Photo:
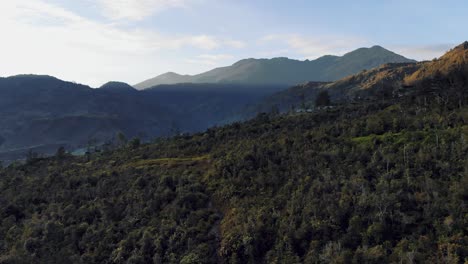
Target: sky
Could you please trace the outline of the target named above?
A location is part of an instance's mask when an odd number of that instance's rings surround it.
[[[0,0],[0,76],[9,76],[19,74],[47,74],[66,80],[98,87],[108,81],[120,81],[135,84],[169,71],[185,74],[197,74],[217,67],[230,65],[241,59],[283,57],[303,60],[314,59],[327,54],[342,55],[357,48],[379,45],[412,59],[427,60],[440,56],[452,47],[468,39],[465,28],[468,23],[468,2],[464,0],[433,1],[429,0],[361,0],[347,1],[329,0],[325,1],[305,0],[15,0]]]

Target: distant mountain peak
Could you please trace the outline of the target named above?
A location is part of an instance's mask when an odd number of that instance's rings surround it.
[[[334,58],[338,58],[341,56],[331,55],[325,55],[318,58],[319,59]]]
[[[137,89],[141,90],[152,87],[156,85],[163,84],[175,84],[189,82],[188,80],[193,76],[187,75],[183,75],[173,72],[167,72],[153,78],[140,83],[134,85],[133,87]]]
[[[17,74],[19,75],[15,75],[7,77],[7,78],[16,79],[49,79],[58,80],[57,78],[49,75],[45,75],[31,74]]]
[[[342,56],[343,57],[349,56],[352,55],[363,56],[364,53],[368,56],[391,56],[395,58],[396,59],[397,57],[399,61],[396,62],[415,62],[417,61],[411,59],[405,58],[405,57],[387,49],[379,45],[375,45],[369,48],[363,47],[347,53]]]
[[[136,91],[136,89],[127,83],[114,81],[110,81],[100,87],[99,89],[108,91],[123,92],[127,92]]]
[[[248,59],[243,59],[236,62],[231,66],[235,66],[244,65],[258,60],[259,59],[251,58],[246,58]]]
[[[270,60],[284,61],[287,60],[292,60],[290,58],[286,57],[275,57]]]
[[[306,60],[304,61],[292,59],[285,57],[277,57],[269,59],[258,59],[250,58],[241,60],[230,66],[216,68],[210,71],[195,75],[182,75],[170,72],[157,76],[134,86],[139,89],[145,89],[162,84],[193,83],[232,83],[256,85],[274,84],[289,85],[293,85],[310,81],[333,81],[359,72],[365,69],[371,69],[386,63],[399,63],[416,62],[388,50],[380,46],[374,46],[370,48],[361,48],[347,53],[340,57],[331,55],[323,56],[315,60]]]
[[[375,45],[370,48],[371,49],[379,49],[388,50],[383,47],[379,45]]]
[[[188,76],[190,75],[185,75],[179,74],[175,72],[169,71],[171,72],[167,72],[158,76],[161,76],[159,77],[164,76],[169,76],[167,77],[172,76]]]

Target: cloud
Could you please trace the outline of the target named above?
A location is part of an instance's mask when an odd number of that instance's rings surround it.
[[[181,40],[184,42],[189,43],[194,46],[199,48],[202,49],[210,50],[218,48],[222,45],[221,44],[219,40],[211,36],[203,35],[199,35],[201,36],[194,36],[183,39]]]
[[[397,53],[402,55],[406,57],[418,60],[430,60],[434,58],[437,58],[441,56],[456,45],[454,44],[439,44],[435,45],[423,45],[419,46],[415,45],[410,46],[406,45],[402,45],[390,46],[389,48]]]
[[[233,57],[232,55],[224,54],[202,54],[204,55],[199,55],[198,58],[205,59],[207,59],[215,61],[230,59],[234,58]]]
[[[205,34],[195,35],[164,35],[152,30],[136,28],[129,29],[89,19],[58,6],[50,4],[42,0],[17,0],[4,2],[0,11],[0,30],[3,36],[0,46],[0,75],[11,75],[23,73],[50,74],[66,80],[73,80],[96,86],[118,77],[122,81],[135,83],[169,69],[187,69],[186,62],[183,58],[187,53],[196,53],[200,51],[211,51],[229,47],[229,40]]]
[[[336,55],[341,55],[352,50],[369,44],[367,40],[355,37],[345,36],[305,36],[297,34],[273,34],[271,35],[266,35],[259,40],[259,44],[269,44],[273,42],[281,44],[286,47],[279,49],[285,51],[285,50],[298,55],[303,59],[315,59],[321,56],[329,54]]]
[[[203,55],[199,55],[192,59],[188,59],[187,62],[193,64],[201,65],[206,66],[212,66],[219,65],[219,63],[224,62],[230,61],[230,60],[234,59],[234,56],[227,54],[201,54]]]
[[[236,40],[225,40],[224,43],[226,46],[237,49],[241,49],[246,47],[248,45],[245,42]]]
[[[186,8],[194,0],[98,0],[98,3],[102,9],[105,16],[111,19],[116,20],[124,19],[133,20],[141,20],[154,14],[168,9],[175,8]]]

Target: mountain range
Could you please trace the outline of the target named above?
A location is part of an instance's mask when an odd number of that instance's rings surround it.
[[[309,60],[303,61],[284,58],[262,59],[248,59],[242,60],[230,66],[217,68],[207,72],[195,75],[182,75],[172,72],[166,73],[134,85],[137,89],[144,89],[162,84],[193,83],[236,83],[247,84],[268,85],[272,84],[293,85],[310,81],[334,81],[359,72],[363,70],[370,69],[385,63],[416,62],[379,46],[374,46],[370,48],[361,48],[345,54],[341,56],[326,55],[315,60]]]
[[[468,206],[468,143],[468,42],[453,49],[437,60],[418,63],[387,64],[332,82],[311,82],[274,94],[270,99],[286,98],[289,104],[300,94],[299,103],[311,111],[298,111],[261,113],[249,120],[211,128],[199,133],[185,134],[141,144],[136,140],[82,156],[72,156],[61,148],[51,157],[28,156],[26,161],[0,167],[0,263],[247,263],[466,263],[468,259]],[[2,80],[17,88],[26,85],[25,78],[39,85],[38,100],[26,104],[50,102],[52,98],[46,87],[62,94],[73,93],[78,103],[66,99],[61,104],[70,104],[68,112],[78,114],[84,111],[80,106],[88,93],[103,100],[85,105],[90,109],[104,111],[96,105],[114,100],[115,107],[139,109],[149,107],[143,99],[155,100],[151,93],[179,90],[172,109],[182,108],[203,89],[216,98],[215,89],[232,91],[241,90],[242,86],[212,84],[211,91],[203,85],[167,86],[136,92],[125,85],[112,83],[96,90],[59,82],[49,77],[24,77]],[[134,112],[129,117],[145,114],[139,120],[143,122],[162,113],[165,118],[168,110],[159,102],[148,112]],[[31,114],[39,105],[22,109],[24,117]],[[233,106],[216,104],[223,111]],[[176,96],[168,94],[161,102]],[[136,102],[127,106],[125,99]],[[141,93],[142,97],[129,97]]]
[[[160,86],[140,91],[127,84],[119,82],[110,82],[96,89],[84,85],[63,81],[51,76],[29,75],[20,75],[0,79],[0,160],[6,161],[24,158],[26,152],[31,149],[39,153],[53,153],[60,145],[69,150],[85,148],[92,142],[99,144],[110,141],[115,141],[117,134],[121,132],[129,138],[138,137],[146,141],[155,137],[168,136],[185,132],[193,132],[243,119],[239,113],[246,105],[255,103],[271,93],[287,88],[283,86],[270,86],[231,84],[185,84]]]
[[[50,76],[22,75],[0,79],[0,159],[6,161],[22,158],[29,149],[50,155],[60,146],[65,146],[69,150],[84,148],[91,142],[102,143],[115,140],[117,134],[121,132],[129,138],[138,137],[146,141],[157,137],[168,136],[185,132],[190,133],[250,118],[262,112],[268,112],[276,108],[283,112],[300,105],[303,101],[313,106],[314,97],[323,89],[328,89],[333,100],[358,97],[357,92],[365,89],[351,88],[363,85],[365,79],[375,82],[382,73],[390,70],[392,75],[402,67],[405,75],[422,68],[428,63],[416,63],[376,46],[371,48],[364,48],[347,54],[342,57],[326,56],[315,61],[303,62],[286,59],[258,60],[244,60],[236,64],[243,72],[251,68],[253,73],[243,79],[252,83],[221,81],[214,83],[188,83],[159,85],[140,90],[122,82],[110,82],[97,89],[84,85],[63,81]],[[314,67],[329,73],[323,79],[329,79],[332,72],[344,71],[341,75],[355,74],[338,81],[325,83],[315,80],[317,72],[301,80],[308,80],[303,84],[287,89],[295,77],[282,82],[280,77],[283,71],[294,73],[293,69],[304,74]],[[215,72],[227,73],[231,67],[211,71],[211,77]],[[317,66],[323,61],[328,61],[329,67],[321,68]],[[345,65],[355,65],[345,70],[340,68]],[[368,70],[362,68],[385,64]],[[388,85],[398,86],[402,80]],[[395,64],[387,64],[396,60],[403,61]],[[259,81],[254,80],[266,80],[269,75],[270,81]],[[378,87],[382,83],[378,82],[374,86]],[[377,89],[366,89],[371,92]]]
[[[369,99],[373,99],[386,98],[394,96],[401,96],[412,87],[420,84],[421,80],[436,79],[440,76],[448,76],[453,83],[468,76],[467,60],[468,62],[468,41],[455,47],[439,58],[432,61],[413,63],[387,63],[374,68],[370,70],[363,71],[357,74],[349,76],[337,81],[328,83],[310,82],[294,86],[269,96],[264,100],[254,106],[250,106],[250,115],[259,112],[270,111],[273,107],[277,107],[283,112],[300,107],[305,104],[308,107],[314,107],[314,101],[317,95],[322,91],[326,91],[334,102],[350,102],[364,98]]]
[[[42,153],[49,153],[61,145],[71,149],[85,147],[92,138],[101,142],[111,139],[118,130],[134,137],[140,133],[163,134],[170,123],[169,118],[163,114],[167,111],[162,107],[147,101],[144,97],[138,96],[138,92],[109,84],[101,89],[93,89],[87,86],[60,80],[51,76],[22,75],[5,78],[0,78],[0,137],[4,140],[0,141],[0,157],[22,158],[29,148]]]

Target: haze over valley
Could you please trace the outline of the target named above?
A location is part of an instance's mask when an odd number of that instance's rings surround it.
[[[411,63],[416,62],[377,46],[369,48],[362,48],[348,53],[342,57],[332,56],[325,56],[313,61],[298,61],[282,58],[267,60],[245,59],[225,68],[218,68],[190,79],[164,79],[164,76],[142,82],[134,88],[128,84],[119,82],[109,82],[96,89],[86,86],[60,80],[51,76],[29,75],[20,75],[0,79],[0,92],[4,100],[0,101],[0,105],[4,110],[4,122],[0,129],[2,140],[0,147],[0,156],[6,158],[22,158],[29,149],[45,154],[53,154],[58,146],[64,146],[70,151],[86,148],[91,141],[97,145],[116,140],[116,136],[120,131],[130,138],[137,137],[147,141],[157,137],[175,135],[179,133],[202,131],[210,127],[247,119],[256,115],[260,112],[249,110],[265,98],[283,90],[294,84],[305,83],[312,80],[329,81],[370,69],[386,63]],[[263,111],[269,112],[275,106],[273,105]]]

